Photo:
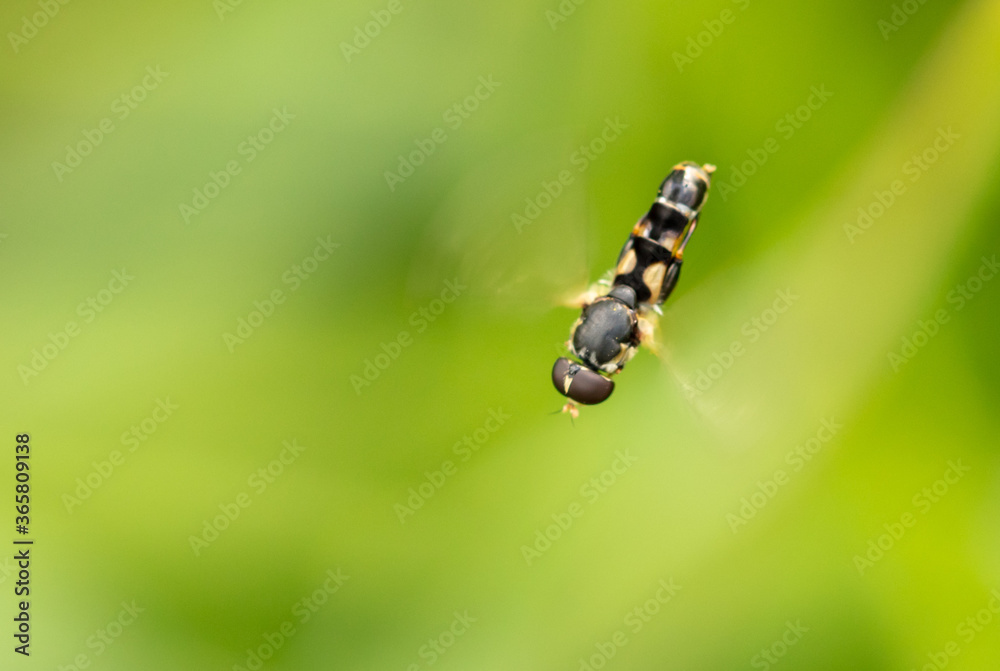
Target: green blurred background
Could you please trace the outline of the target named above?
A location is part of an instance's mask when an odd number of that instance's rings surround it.
[[[1000,250],[1000,7],[993,1],[616,3],[525,0],[487,6],[455,2],[116,3],[14,1],[3,5],[0,255],[2,489],[13,495],[14,434],[32,435],[32,655],[12,653],[14,505],[2,512],[9,538],[0,554],[5,669],[736,669],[994,669],[1000,661],[1000,599],[1000,478],[998,474],[998,293],[988,264]],[[719,166],[681,281],[661,320],[666,362],[641,352],[619,378],[615,396],[569,424],[548,373],[575,313],[544,309],[560,282],[603,274],[670,167],[682,159]],[[512,220],[564,169],[574,181],[519,234]],[[445,138],[401,184],[385,178],[438,127]],[[600,135],[608,118],[628,127],[585,165],[575,153]],[[497,85],[462,118],[445,113],[491,78]],[[435,302],[448,279],[466,287],[452,303]],[[212,174],[224,187],[191,214]],[[784,314],[769,312],[779,291],[798,296]],[[121,269],[135,277],[117,294],[106,290]],[[881,215],[857,229],[858,208]]]

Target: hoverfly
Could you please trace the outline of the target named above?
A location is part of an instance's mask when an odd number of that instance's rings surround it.
[[[652,345],[655,319],[653,313],[660,314],[660,307],[676,286],[683,261],[683,252],[695,229],[710,186],[710,176],[715,169],[714,165],[683,162],[675,166],[660,186],[657,197],[646,215],[636,223],[620,253],[609,289],[602,295],[594,289],[581,296],[577,303],[583,310],[573,325],[567,346],[576,360],[560,356],[552,367],[552,381],[557,391],[570,399],[562,409],[573,417],[579,416],[576,404],[593,405],[605,401],[615,389],[611,375],[619,373],[636,352],[640,344]]]

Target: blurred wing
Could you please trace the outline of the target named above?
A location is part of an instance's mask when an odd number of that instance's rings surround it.
[[[737,357],[727,358],[735,343],[742,343],[746,339],[737,320],[742,315],[752,316],[745,301],[734,287],[738,285],[739,269],[731,269],[700,278],[693,282],[691,277],[681,279],[676,290],[661,307],[663,314],[657,321],[652,347],[647,347],[661,359],[674,387],[689,404],[694,413],[718,430],[724,418],[719,411],[726,405],[727,399],[721,389],[715,389],[715,382],[739,364]]]
[[[408,292],[421,299],[436,295],[444,279],[458,278],[472,298],[487,302],[493,310],[529,316],[543,312],[588,287],[588,243],[592,238],[583,177],[568,162],[573,149],[569,133],[560,139],[549,133],[543,138],[531,138],[485,159],[457,184],[433,216],[413,260],[408,281]]]

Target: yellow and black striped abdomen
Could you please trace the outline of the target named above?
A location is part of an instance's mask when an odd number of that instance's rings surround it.
[[[638,303],[660,304],[667,298],[679,271],[680,260],[676,259],[668,248],[645,237],[631,235],[623,248],[619,259],[613,284],[630,286],[635,292]],[[668,275],[672,281],[668,282]]]

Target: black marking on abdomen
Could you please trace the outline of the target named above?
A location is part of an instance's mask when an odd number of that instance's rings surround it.
[[[638,303],[659,304],[664,297],[662,290],[658,296],[652,296],[650,289],[643,280],[643,276],[647,268],[656,263],[664,263],[668,270],[675,261],[671,251],[662,245],[645,237],[637,236],[632,234],[620,253],[620,259],[631,250],[635,251],[636,263],[630,272],[616,275],[612,284],[630,286],[635,292]]]
[[[677,209],[657,202],[652,205],[646,216],[640,222],[644,229],[644,236],[662,245],[672,248],[674,242],[682,233],[688,225],[688,218]]]

